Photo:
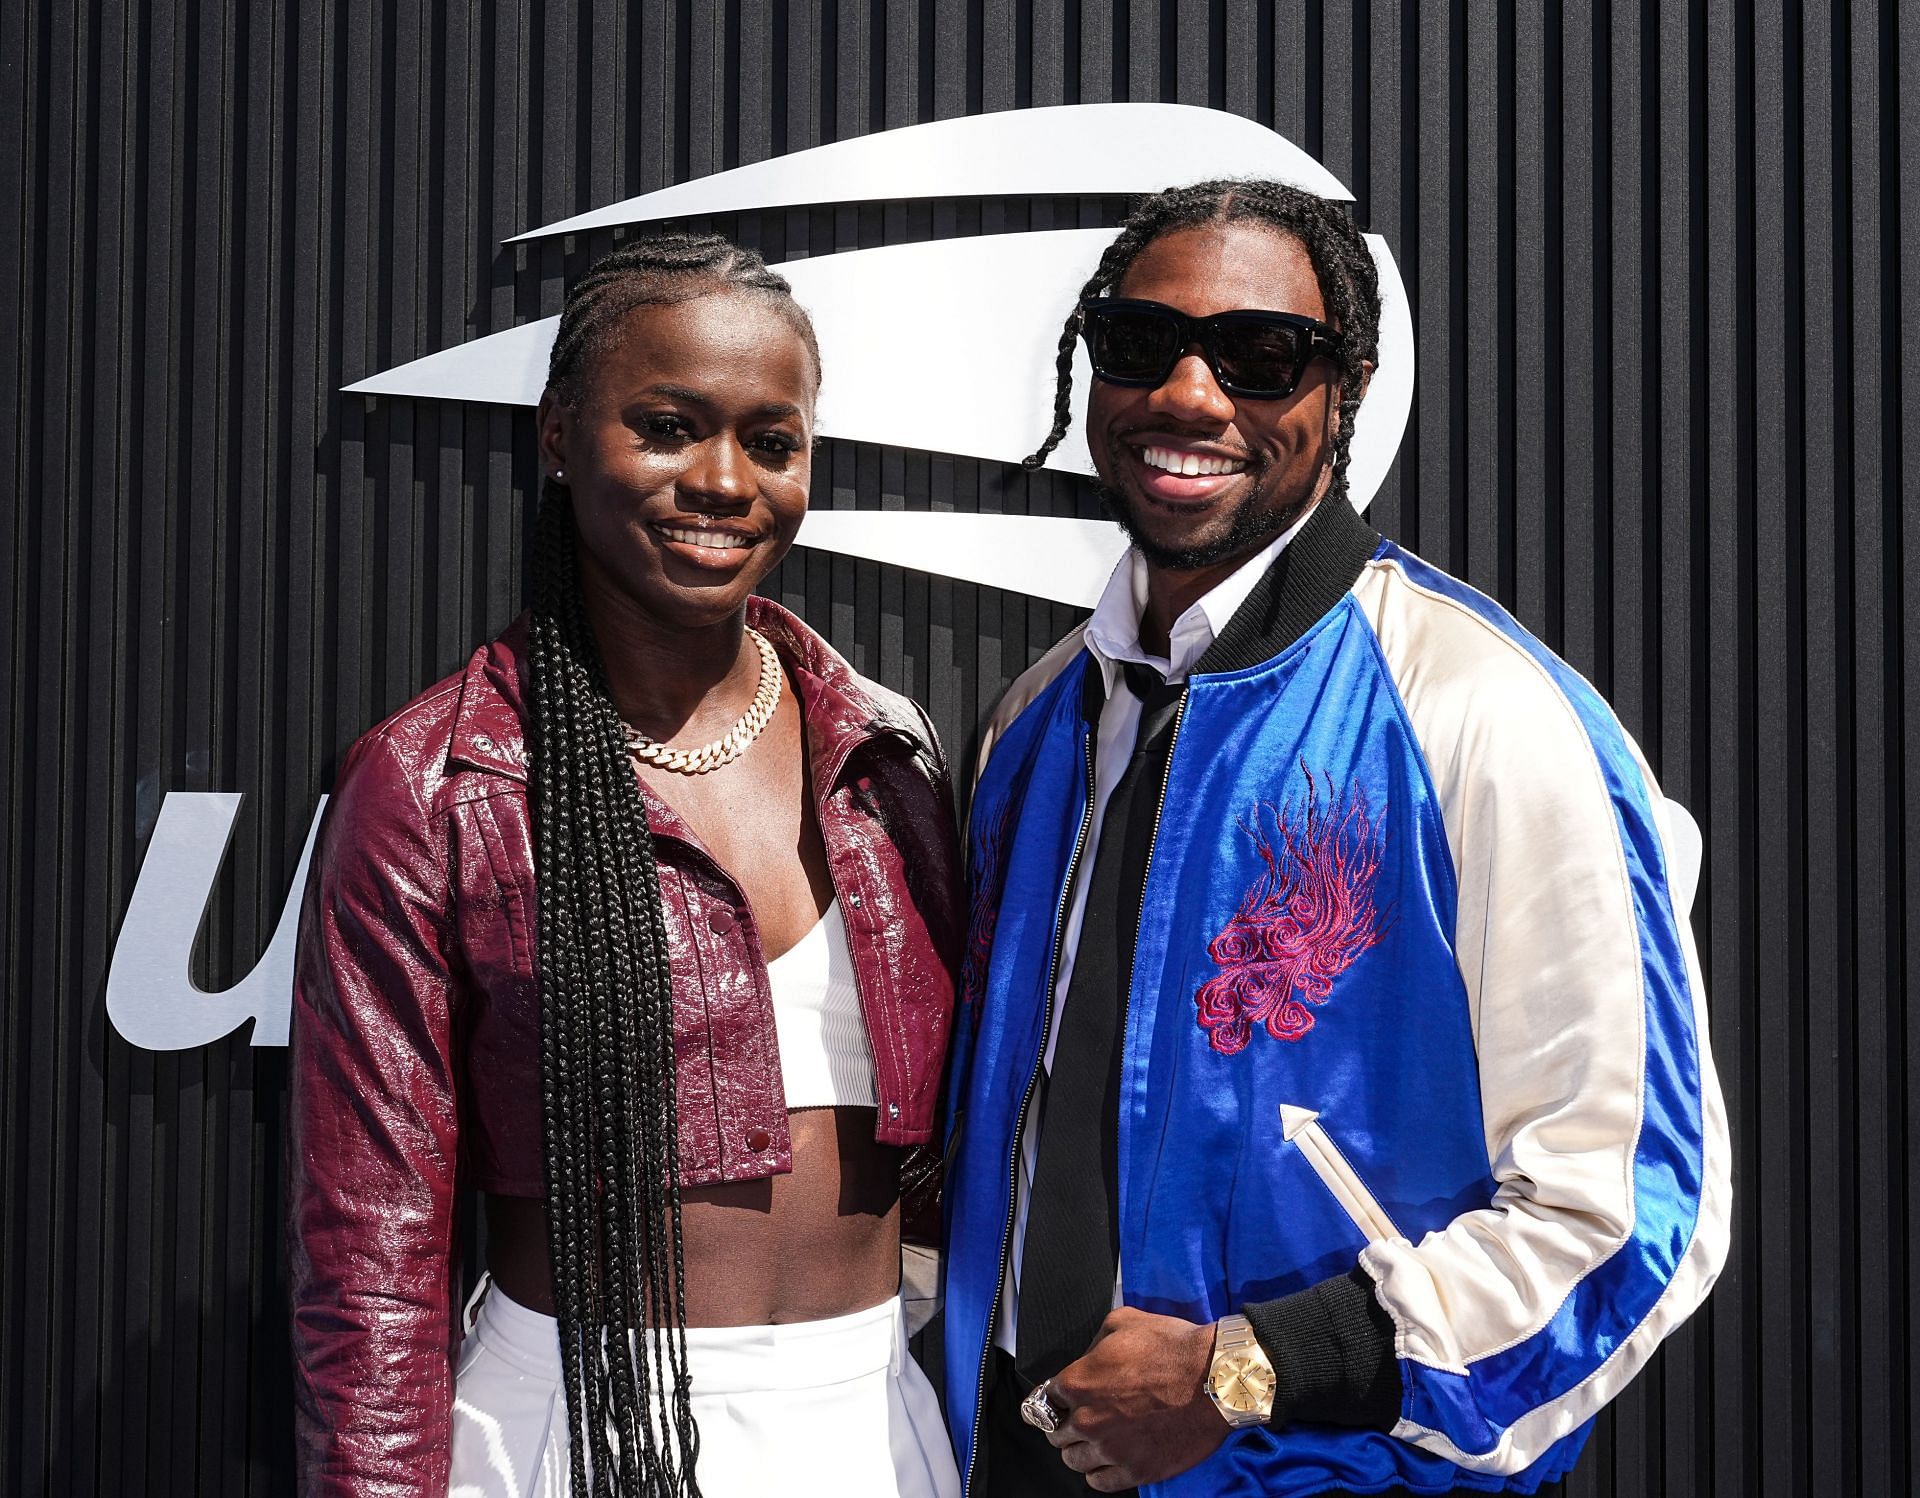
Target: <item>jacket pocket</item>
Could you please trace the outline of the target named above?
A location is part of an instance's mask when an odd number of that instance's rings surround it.
[[[1323,1127],[1315,1110],[1284,1104],[1279,1108],[1285,1139],[1293,1145],[1353,1223],[1370,1243],[1402,1239],[1403,1235]]]

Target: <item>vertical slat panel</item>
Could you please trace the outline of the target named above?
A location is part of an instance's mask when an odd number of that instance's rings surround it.
[[[1695,692],[1706,680],[1698,665],[1707,644],[1695,598],[1705,574],[1707,520],[1707,446],[1683,436],[1705,429],[1709,383],[1706,333],[1705,195],[1697,187],[1704,156],[1704,50],[1700,16],[1675,8],[1657,11],[1660,23],[1646,80],[1652,95],[1646,156],[1657,196],[1648,232],[1646,313],[1657,335],[1642,342],[1657,352],[1643,376],[1649,496],[1643,531],[1651,570],[1647,595],[1657,611],[1647,622],[1649,678],[1645,699],[1652,716],[1641,728],[1649,757],[1660,766],[1661,790],[1703,820],[1706,779],[1694,748],[1707,740],[1696,728]],[[1649,1487],[1672,1492],[1709,1492],[1711,1469],[1701,1448],[1707,1427],[1697,1390],[1709,1380],[1705,1322],[1696,1319],[1673,1337],[1663,1351],[1654,1398],[1659,1446],[1644,1465]],[[1685,428],[1671,432],[1661,417],[1668,408],[1686,411]],[[1704,926],[1696,903],[1695,933]]]
[[[1755,389],[1755,595],[1758,723],[1773,726],[1758,739],[1757,789],[1767,810],[1758,827],[1759,915],[1758,1012],[1762,1109],[1752,1143],[1760,1158],[1760,1199],[1775,1205],[1759,1216],[1761,1269],[1768,1288],[1761,1301],[1762,1344],[1779,1352],[1765,1360],[1761,1413],[1762,1481],[1769,1492],[1804,1494],[1807,1489],[1807,1311],[1805,1117],[1804,923],[1793,919],[1794,890],[1803,834],[1803,801],[1796,774],[1804,723],[1796,668],[1801,562],[1792,541],[1794,493],[1800,476],[1798,379],[1804,348],[1799,335],[1800,268],[1797,235],[1755,234],[1754,347],[1780,354],[1757,362]],[[1785,224],[1798,186],[1797,106],[1784,7],[1762,3],[1753,15],[1755,223]]]
[[[1465,382],[1460,370],[1468,352],[1461,317],[1463,298],[1455,267],[1464,261],[1469,246],[1452,231],[1466,216],[1464,181],[1455,177],[1463,154],[1453,138],[1465,132],[1465,120],[1454,112],[1453,26],[1448,6],[1416,6],[1420,29],[1403,40],[1403,55],[1415,58],[1416,114],[1410,123],[1418,141],[1410,185],[1416,206],[1408,228],[1419,240],[1417,274],[1409,281],[1419,373],[1411,421],[1417,445],[1407,454],[1414,490],[1402,513],[1403,537],[1442,569],[1454,566],[1457,549],[1453,526],[1457,491],[1463,505],[1465,485],[1453,483],[1453,467],[1464,447]],[[1464,81],[1457,90],[1464,100]]]
[[[1409,97],[1408,40],[1403,34],[1394,0],[1374,0],[1368,13],[1369,75],[1365,99],[1369,117],[1368,188],[1361,205],[1361,227],[1384,237],[1393,251],[1410,294],[1419,241],[1410,224],[1418,162],[1414,158],[1417,112]],[[1405,534],[1403,498],[1415,467],[1412,446],[1416,434],[1410,428],[1400,454],[1370,512],[1375,524],[1388,534]],[[1275,129],[1286,130],[1276,119]]]
[[[130,248],[125,210],[127,166],[122,150],[127,114],[128,14],[119,6],[107,5],[93,18],[89,63],[95,89],[84,170],[94,179],[82,239],[88,275],[98,292],[91,302],[86,341],[92,415],[85,481],[95,599],[85,666],[87,678],[110,689],[91,692],[85,705],[87,783],[128,780],[124,686],[128,655],[128,560],[127,366],[122,268]],[[78,1490],[112,1485],[117,1454],[98,1435],[117,1426],[119,1339],[114,1292],[126,1246],[119,1194],[115,1096],[127,1081],[107,1055],[105,1023],[83,1012],[79,1027],[97,1064],[81,1068],[77,1200],[75,1379],[68,1398],[74,1421],[70,1469]],[[123,863],[127,806],[91,796],[85,807],[86,883],[112,887]],[[77,978],[84,993],[98,988],[114,925],[109,913],[93,905],[84,916]],[[89,1435],[98,1444],[94,1450],[81,1449]],[[248,1333],[236,1328],[243,1347]]]
[[[36,212],[32,150],[35,84],[39,70],[27,62],[34,17],[24,5],[0,11],[0,47],[15,61],[15,85],[0,95],[0,352],[0,401],[12,418],[0,426],[0,478],[7,490],[0,504],[0,580],[7,592],[0,605],[0,735],[9,746],[19,743],[29,717],[28,664],[36,647],[27,635],[31,605],[24,583],[34,547],[27,467],[32,447],[22,413],[34,387],[28,368],[31,351],[28,281],[34,257],[30,234]],[[27,1273],[29,1123],[35,1116],[29,1086],[28,1005],[0,998],[0,1283],[15,1283]],[[4,991],[16,994],[31,977],[33,924],[23,898],[32,876],[33,844],[25,817],[26,781],[21,754],[8,753],[0,777],[0,934],[5,944]],[[26,1391],[43,1371],[26,1356],[27,1298],[0,1293],[0,1407],[19,1412],[17,1434],[0,1452],[0,1482],[17,1491],[29,1470]]]
[[[1851,947],[1841,936],[1852,928],[1851,881],[1811,877],[1814,869],[1853,868],[1844,704],[1852,671],[1839,614],[1847,592],[1853,518],[1844,434],[1847,409],[1834,329],[1844,325],[1848,296],[1847,264],[1841,253],[1846,212],[1844,147],[1833,129],[1835,75],[1835,7],[1823,3],[1804,6],[1800,18],[1801,200],[1804,217],[1801,269],[1804,364],[1802,494],[1795,523],[1804,633],[1797,673],[1805,683],[1804,771],[1806,973],[1849,995],[1858,989]],[[1857,1452],[1849,1427],[1857,1399],[1850,1354],[1855,1328],[1853,1089],[1849,1054],[1854,1004],[1813,1003],[1811,991],[1806,1004],[1809,1204],[1810,1462],[1818,1484],[1857,1491]]]
[[[73,492],[80,481],[74,448],[85,432],[77,385],[85,373],[76,349],[85,312],[75,292],[85,279],[73,256],[85,194],[77,161],[89,126],[84,59],[86,17],[67,14],[45,28],[38,53],[46,62],[41,141],[41,320],[32,333],[41,395],[49,407],[38,469],[38,484],[51,492]],[[36,883],[34,929],[44,954],[38,979],[57,993],[78,985],[72,965],[79,912],[71,894],[82,848],[73,815],[77,787],[69,726],[84,628],[85,530],[70,505],[60,505],[39,530],[43,551],[29,590],[42,652],[52,647],[59,671],[39,674],[33,733],[34,838],[53,875]],[[74,1451],[58,1434],[74,1377],[73,1321],[77,1289],[71,1185],[79,1067],[75,1010],[42,1006],[34,1020],[33,1066],[43,1069],[39,1098],[54,1125],[51,1147],[35,1161],[28,1203],[45,1214],[35,1226],[26,1270],[41,1273],[52,1294],[30,1325],[47,1361],[47,1387],[29,1392],[25,1407],[41,1417],[27,1441],[41,1440],[56,1482],[74,1477]]]
[[[1562,409],[1560,536],[1561,611],[1559,636],[1547,635],[1548,642],[1605,690],[1598,678],[1594,546],[1596,496],[1605,476],[1596,427],[1604,412],[1604,330],[1599,323],[1599,278],[1603,275],[1604,219],[1599,208],[1599,176],[1605,160],[1598,109],[1604,83],[1605,58],[1593,13],[1573,6],[1560,12],[1559,108],[1552,110],[1559,123],[1561,194],[1560,298]]]
[[[96,504],[109,508],[112,629],[94,651],[89,675],[113,683],[110,702],[93,701],[93,735],[110,762],[106,774],[124,783],[140,783],[130,692],[135,640],[134,581],[139,571],[133,513],[143,498],[130,457],[133,435],[132,295],[126,267],[138,257],[131,235],[134,173],[124,148],[135,106],[138,18],[123,7],[102,6],[96,38],[99,102],[93,277],[99,293],[94,343],[99,382],[110,394],[112,415],[96,433]],[[71,1426],[74,1441],[114,1430],[120,1438],[98,1443],[93,1484],[100,1491],[132,1491],[138,1484],[127,1457],[145,1423],[144,1400],[129,1399],[128,1360],[122,1329],[139,1249],[135,1239],[142,1215],[131,1210],[125,1128],[133,1059],[98,1013],[89,1016],[89,1042],[99,1059],[98,1142],[88,1163],[90,1193],[82,1214],[95,1217],[93,1249],[80,1255],[87,1274],[97,1277],[98,1293],[89,1297],[93,1332],[84,1344],[92,1387],[76,1396]],[[131,805],[106,800],[90,811],[89,850],[110,887],[119,885],[131,851],[140,799],[137,789]],[[99,984],[114,924],[108,912],[97,912],[88,941],[89,987]],[[243,1344],[251,1340],[246,1326],[234,1329]]]
[[[1871,5],[1856,2],[1847,12],[1847,89],[1834,91],[1835,126],[1846,138],[1850,298],[1834,315],[1849,331],[1850,355],[1844,373],[1851,404],[1849,481],[1836,498],[1850,521],[1851,618],[1852,804],[1847,810],[1854,840],[1857,1006],[1849,1061],[1855,1077],[1856,1116],[1840,1118],[1856,1160],[1857,1264],[1848,1266],[1857,1288],[1893,1284],[1904,1217],[1898,1210],[1900,1160],[1893,1123],[1901,1094],[1890,1058],[1898,1054],[1897,1018],[1901,994],[1892,965],[1900,907],[1887,898],[1898,885],[1897,845],[1890,835],[1898,782],[1890,783],[1899,748],[1889,701],[1897,702],[1897,678],[1890,668],[1888,617],[1900,590],[1888,539],[1899,534],[1877,504],[1860,504],[1856,496],[1888,494],[1897,483],[1895,430],[1898,354],[1880,313],[1893,284],[1898,241],[1887,234],[1898,174],[1887,173],[1889,145],[1898,133],[1885,127],[1884,21]],[[1891,1371],[1901,1356],[1892,1315],[1858,1317],[1847,1416],[1862,1491],[1896,1491],[1904,1476],[1904,1424]]]
[[[1463,261],[1457,275],[1464,306],[1454,367],[1464,388],[1455,394],[1466,424],[1459,437],[1464,459],[1462,553],[1455,558],[1454,571],[1489,593],[1500,592],[1497,563],[1508,472],[1503,415],[1510,399],[1510,347],[1503,341],[1500,315],[1504,287],[1511,282],[1500,269],[1512,246],[1502,231],[1502,170],[1513,160],[1502,111],[1502,94],[1511,77],[1510,59],[1501,56],[1509,41],[1496,0],[1473,0],[1466,6],[1465,139],[1458,156],[1465,171],[1446,190],[1464,232]]]
[[[1657,591],[1650,589],[1641,528],[1648,501],[1646,451],[1657,450],[1657,421],[1650,424],[1645,381],[1661,364],[1659,331],[1645,292],[1647,243],[1657,246],[1657,224],[1645,220],[1646,199],[1657,178],[1656,158],[1642,136],[1655,104],[1642,70],[1642,13],[1627,3],[1596,8],[1611,23],[1594,44],[1605,56],[1604,85],[1596,88],[1596,135],[1604,134],[1604,166],[1597,171],[1598,237],[1605,240],[1593,286],[1601,337],[1594,378],[1602,404],[1596,418],[1595,447],[1603,456],[1589,555],[1583,560],[1594,576],[1596,610],[1593,664],[1585,668],[1608,697],[1627,732],[1645,742],[1648,723],[1643,637],[1658,626]],[[1646,1491],[1656,1482],[1661,1429],[1652,1414],[1663,1368],[1654,1368],[1625,1388],[1609,1409],[1610,1492]],[[1673,386],[1662,377],[1660,393],[1671,396]]]
[[[1704,432],[1708,461],[1708,738],[1722,749],[1713,758],[1709,796],[1702,802],[1707,855],[1701,895],[1703,954],[1709,973],[1713,1048],[1735,1146],[1734,1192],[1738,1205],[1757,1201],[1761,1152],[1756,1133],[1759,1111],[1756,923],[1758,798],[1755,792],[1757,659],[1752,621],[1757,598],[1754,536],[1755,452],[1752,191],[1754,155],[1750,11],[1733,0],[1719,0],[1707,17],[1707,150],[1708,364],[1715,373]],[[1767,1214],[1737,1205],[1731,1254],[1709,1314],[1713,1335],[1713,1492],[1738,1495],[1760,1488],[1762,1344],[1760,1227]]]
[[[1555,216],[1549,192],[1559,173],[1547,170],[1551,158],[1550,101],[1549,22],[1540,8],[1519,4],[1507,8],[1502,23],[1512,31],[1511,204],[1512,235],[1501,292],[1510,299],[1505,331],[1510,361],[1510,424],[1505,434],[1512,501],[1511,531],[1500,538],[1510,551],[1514,607],[1539,634],[1549,632],[1552,560],[1548,552],[1548,518],[1553,508],[1554,444],[1549,423],[1560,414],[1553,400],[1554,339],[1548,311],[1554,307],[1549,276],[1558,259],[1550,251]]]
[[[646,6],[199,0],[27,0],[0,19],[0,469],[10,480],[0,525],[0,930],[0,1409],[0,1484],[7,1492],[279,1494],[292,1486],[280,1215],[284,1060],[238,1036],[194,1052],[154,1056],[118,1039],[101,1005],[115,935],[165,793],[224,788],[248,796],[193,969],[212,988],[245,975],[274,927],[316,802],[352,737],[458,661],[518,608],[536,467],[522,414],[338,394],[345,381],[557,309],[566,281],[616,237],[502,248],[523,227],[741,162],[966,111],[1125,98],[1211,104],[1272,124],[1352,186],[1361,225],[1388,238],[1414,303],[1420,369],[1407,440],[1372,516],[1388,532],[1491,592],[1600,685],[1707,838],[1695,912],[1737,1162],[1734,1254],[1713,1302],[1606,1415],[1564,1495],[1901,1493],[1912,1487],[1920,1276],[1911,1245],[1920,1031],[1907,1017],[1920,934],[1920,666],[1905,542],[1920,531],[1920,271],[1920,27],[1887,0],[1540,7],[1500,0],[1088,4],[1088,0],[685,0]],[[960,769],[998,692],[1076,617],[1028,598],[802,550],[770,582],[865,668],[926,701]],[[967,459],[830,443],[816,467],[816,503],[858,508],[1096,514],[1082,486]],[[939,236],[1113,222],[1114,203],[1068,199],[858,205],[730,218],[775,258]]]
[[[1885,64],[1897,79],[1898,107],[1884,116],[1897,130],[1895,149],[1882,155],[1882,178],[1898,188],[1898,252],[1886,256],[1896,284],[1889,289],[1884,326],[1900,328],[1897,374],[1898,419],[1887,424],[1897,450],[1898,503],[1891,516],[1898,530],[1890,538],[1891,562],[1904,580],[1905,541],[1920,538],[1920,440],[1914,433],[1920,414],[1920,249],[1920,192],[1920,22],[1905,8],[1888,18],[1883,8],[1883,23],[1895,29]],[[1920,1383],[1911,1349],[1920,1345],[1920,1254],[1913,1253],[1915,1204],[1920,1199],[1920,1141],[1915,1139],[1913,1099],[1920,1098],[1920,1025],[1903,1013],[1899,1023],[1894,1076],[1906,1137],[1895,1136],[1893,1159],[1903,1162],[1896,1199],[1905,1231],[1894,1238],[1904,1257],[1889,1279],[1889,1320],[1909,1351],[1887,1371],[1895,1391],[1896,1417],[1890,1445],[1905,1456],[1906,1482],[1914,1481],[1916,1430],[1920,1430]],[[1904,997],[1920,990],[1920,902],[1913,882],[1920,879],[1920,748],[1920,628],[1920,596],[1903,585],[1889,594],[1901,601],[1897,647],[1890,673],[1899,708],[1896,741],[1888,745],[1888,760],[1902,809],[1896,831],[1900,846],[1901,884],[1893,887],[1900,955],[1893,990]]]

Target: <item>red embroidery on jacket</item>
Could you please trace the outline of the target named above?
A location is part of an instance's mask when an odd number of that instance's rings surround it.
[[[974,846],[969,851],[970,894],[967,943],[963,961],[960,998],[973,1026],[977,1029],[1007,870],[1004,843],[1013,816],[1011,800],[983,825]]]
[[[1330,776],[1322,778],[1324,790],[1303,762],[1306,793],[1277,808],[1262,802],[1250,827],[1242,824],[1266,865],[1236,913],[1208,946],[1208,955],[1222,970],[1197,991],[1198,1021],[1217,1053],[1233,1055],[1247,1046],[1254,1025],[1262,1022],[1275,1040],[1298,1041],[1315,1026],[1311,1005],[1324,1004],[1335,982],[1360,954],[1379,942],[1381,930],[1373,892],[1383,850],[1384,822],[1372,814],[1358,786],[1337,806]],[[1271,816],[1275,835],[1269,836],[1263,823]]]

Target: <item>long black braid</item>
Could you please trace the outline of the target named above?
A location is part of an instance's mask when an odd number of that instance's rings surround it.
[[[1364,383],[1364,366],[1377,363],[1380,308],[1377,269],[1362,237],[1341,205],[1295,187],[1264,180],[1214,180],[1166,190],[1137,202],[1080,293],[1079,302],[1110,293],[1147,246],[1168,233],[1209,223],[1252,222],[1290,235],[1304,247],[1313,266],[1328,318],[1340,333],[1337,356],[1342,395],[1334,444],[1335,460],[1328,498],[1344,498],[1352,434]],[[1024,460],[1024,467],[1036,470],[1064,437],[1070,422],[1073,357],[1084,319],[1077,303],[1064,326],[1057,349],[1054,424],[1040,448]]]
[[[542,1113],[551,1265],[570,1433],[572,1491],[586,1498],[695,1494],[699,1441],[689,1402],[671,979],[658,873],[641,795],[580,590],[574,509],[567,487],[549,480],[544,489],[533,546],[530,756],[538,909],[536,966],[541,1004]],[[577,403],[596,362],[632,310],[718,292],[763,294],[787,316],[819,364],[812,326],[785,283],[756,256],[715,235],[675,235],[633,242],[597,263],[568,293],[550,362],[548,392],[560,402]],[[652,1330],[630,1340],[628,1327]]]

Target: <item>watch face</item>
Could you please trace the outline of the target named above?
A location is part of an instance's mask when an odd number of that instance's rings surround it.
[[[1270,1410],[1277,1380],[1273,1368],[1251,1350],[1231,1353],[1221,1358],[1214,1367],[1210,1382],[1215,1399],[1225,1409],[1237,1414],[1263,1413]]]

